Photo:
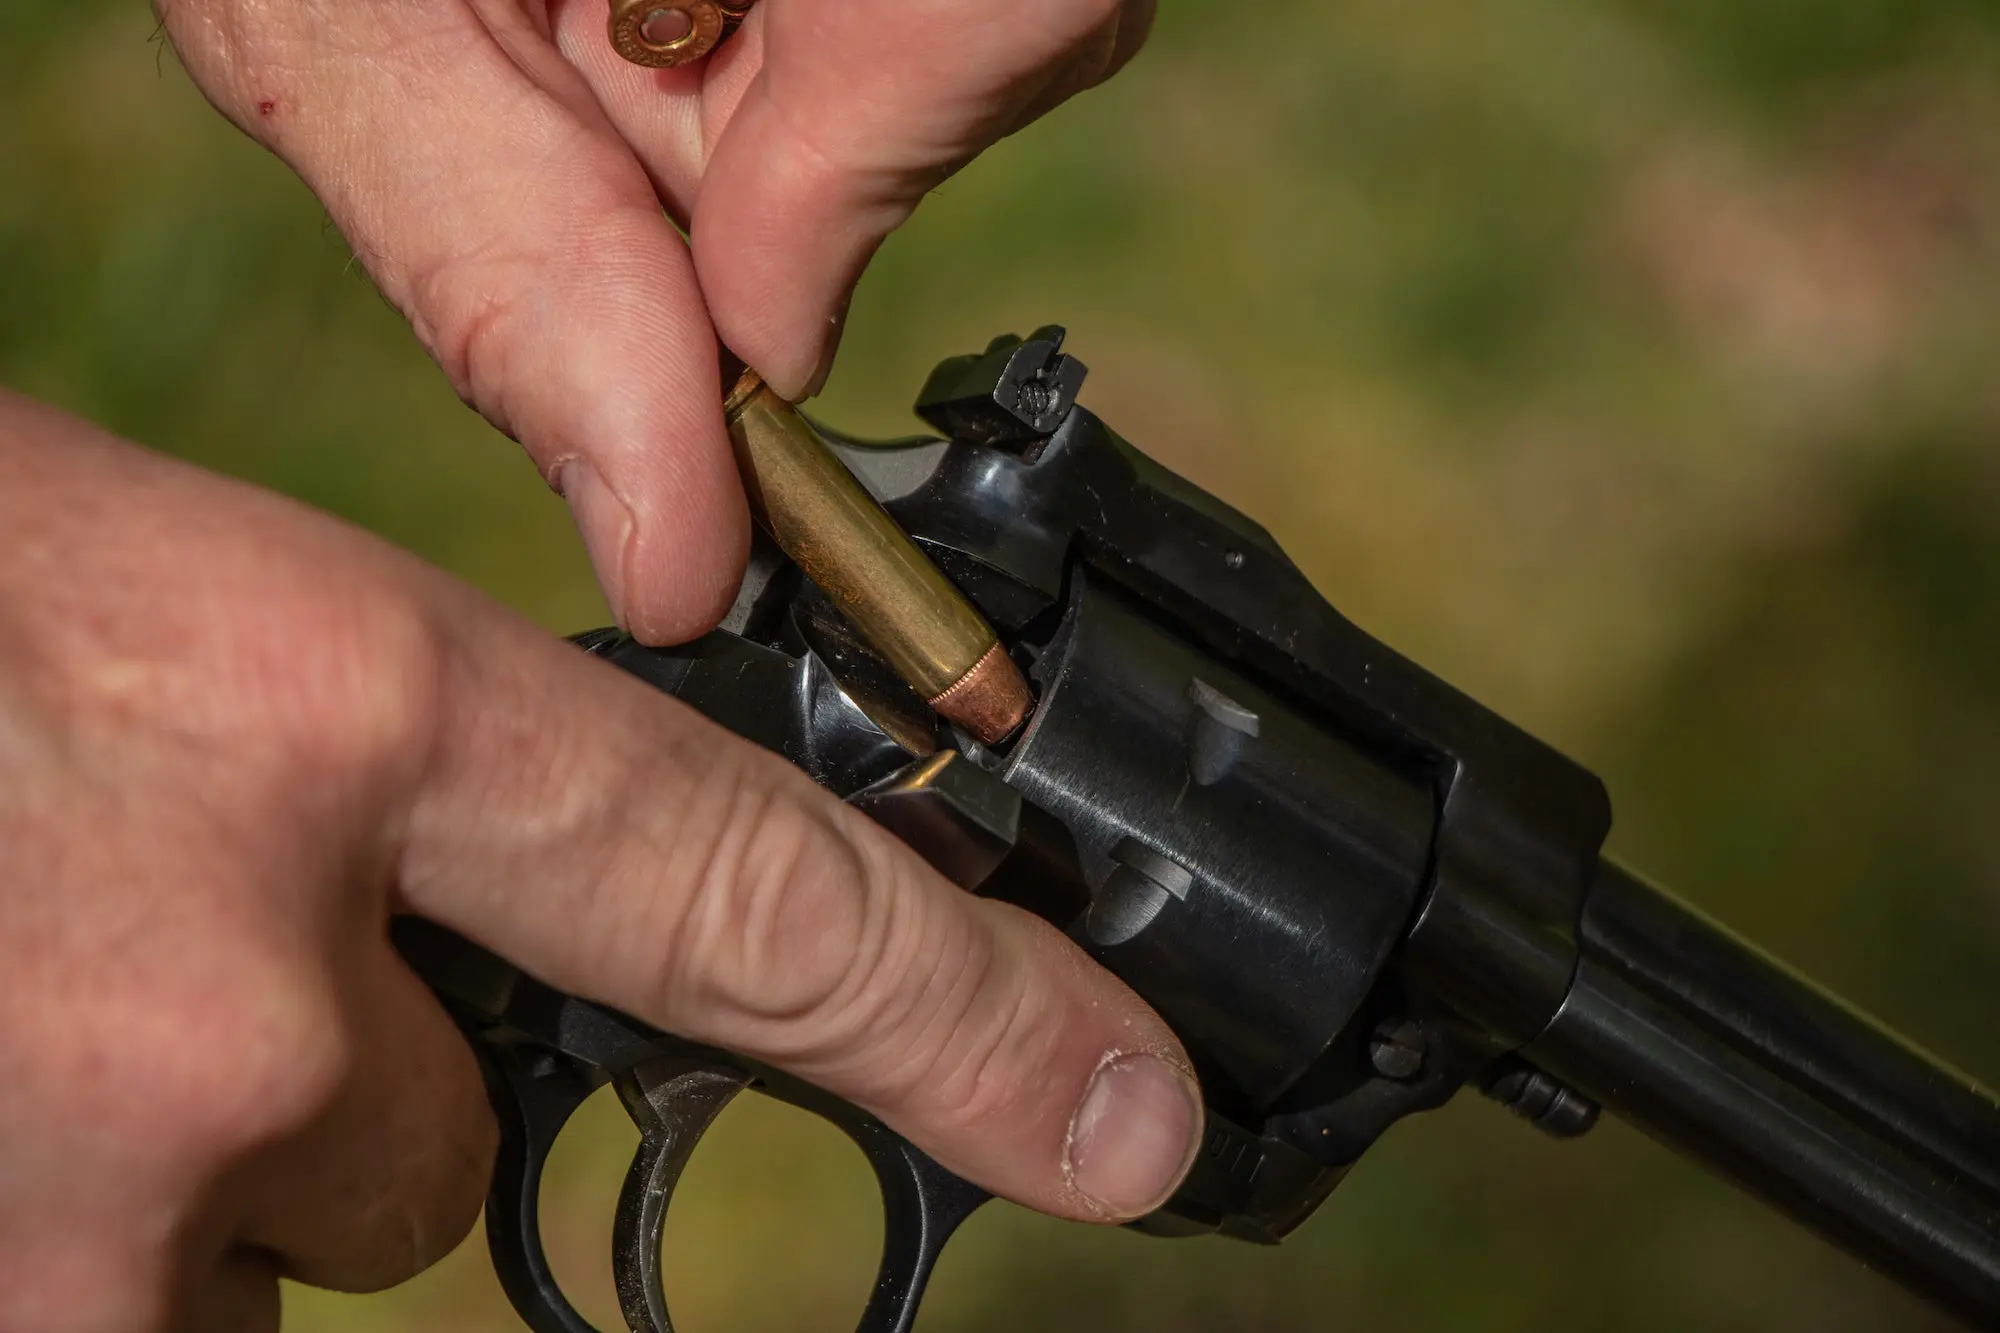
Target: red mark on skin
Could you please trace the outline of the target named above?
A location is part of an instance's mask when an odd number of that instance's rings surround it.
[[[259,100],[256,105],[257,112],[261,116],[267,117],[273,114],[277,105],[276,100]]]

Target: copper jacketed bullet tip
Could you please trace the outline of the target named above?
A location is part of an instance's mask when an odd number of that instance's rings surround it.
[[[1026,681],[1003,647],[996,641],[970,670],[942,694],[929,701],[934,710],[987,743],[997,742],[1012,734],[1025,719],[1032,705],[1032,695]]]

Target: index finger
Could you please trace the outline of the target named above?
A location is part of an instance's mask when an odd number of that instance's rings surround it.
[[[400,882],[411,907],[506,956],[556,987],[609,1004],[657,1026],[752,1056],[795,1073],[872,1111],[954,1170],[998,1193],[1051,1213],[1122,1221],[1161,1204],[1192,1161],[1201,1120],[1195,1080],[1172,1032],[1132,993],[1037,917],[956,891],[899,842],[782,762],[608,666],[550,641],[484,606],[454,612],[435,741],[404,832]]]

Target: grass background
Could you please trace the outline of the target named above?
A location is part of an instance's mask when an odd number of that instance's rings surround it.
[[[1093,372],[1084,398],[1137,444],[1266,523],[1333,600],[1362,624],[1601,771],[1617,798],[1616,851],[1988,1081],[2000,1079],[2000,379],[2000,8],[1973,0],[1437,0],[1425,5],[1172,0],[1150,50],[1124,77],[994,151],[945,187],[887,247],[862,288],[823,414],[856,430],[899,433],[927,366],[1002,331],[1059,319]],[[12,0],[0,14],[0,379],[157,447],[284,490],[374,528],[563,632],[605,617],[565,514],[513,448],[463,408],[365,281],[306,190],[204,107],[136,4]],[[1923,1330],[1943,1324],[1870,1274],[1618,1126],[1554,1146],[1472,1097],[1393,1131],[1310,1225],[1278,1251],[1097,1232],[993,1206],[949,1254],[921,1324],[930,1333],[1047,1330]],[[685,1333],[839,1327],[859,1305],[878,1235],[864,1165],[832,1132],[778,1108],[730,1114],[675,1208],[667,1260]],[[288,1327],[313,1333],[514,1329],[476,1238],[428,1276],[381,1297],[288,1292]],[[564,1144],[546,1212],[557,1261],[607,1326],[616,1319],[602,1260],[627,1129],[600,1105]]]

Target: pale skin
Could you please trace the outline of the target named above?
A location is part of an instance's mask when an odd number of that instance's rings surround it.
[[[351,1290],[392,1285],[448,1251],[477,1215],[495,1135],[469,1048],[386,940],[392,914],[417,912],[457,929],[555,985],[789,1069],[871,1109],[958,1171],[1010,1198],[1066,1217],[1116,1221],[1159,1203],[1191,1161],[1199,1117],[1184,1054],[1156,1015],[1041,921],[952,889],[898,843],[785,765],[372,537],[274,496],[155,456],[45,407],[0,393],[0,848],[0,1054],[0,1333],[271,1329],[280,1275]],[[718,418],[717,335],[790,394],[823,376],[848,290],[875,246],[933,183],[996,138],[1117,69],[1144,36],[1146,4],[970,0],[769,0],[707,66],[662,75],[622,65],[602,41],[603,6],[464,0],[162,0],[168,33],[213,101],[298,170],[469,402],[515,436],[568,497],[621,621],[650,642],[689,637],[715,620],[740,574],[748,525]],[[691,252],[661,211],[691,224]]]

